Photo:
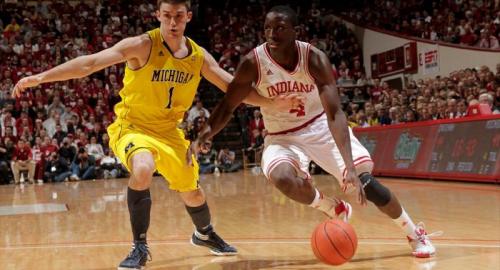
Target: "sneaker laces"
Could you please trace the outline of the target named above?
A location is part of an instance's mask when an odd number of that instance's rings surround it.
[[[416,240],[417,240],[426,244],[426,240],[431,238],[434,237],[442,236],[444,233],[443,231],[439,231],[433,232],[428,234],[425,230],[425,226],[423,222],[419,222],[416,226]]]
[[[223,248],[229,246],[222,238],[215,233],[215,231],[213,231],[209,232],[209,234],[210,238],[214,240],[214,242],[215,242]]]
[[[134,257],[143,256],[140,254],[142,254],[146,253],[148,261],[152,261],[152,256],[146,243],[141,243],[135,244],[135,242],[132,246],[132,249],[129,254],[128,257]]]

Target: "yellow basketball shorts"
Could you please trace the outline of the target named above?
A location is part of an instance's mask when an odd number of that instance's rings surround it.
[[[194,157],[192,166],[187,164],[186,159],[186,154],[189,147],[189,141],[185,140],[183,131],[177,128],[172,128],[161,137],[156,136],[122,120],[118,120],[108,127],[108,132],[110,139],[110,147],[125,166],[130,173],[131,171],[131,157],[135,154],[143,152],[148,152],[152,153],[155,161],[156,168],[161,175],[167,180],[170,189],[180,192],[186,192],[195,190],[199,188],[198,182],[199,178],[199,167]]]

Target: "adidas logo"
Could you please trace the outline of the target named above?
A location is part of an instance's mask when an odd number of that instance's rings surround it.
[[[164,55],[163,51],[160,51],[159,54],[159,56],[164,56]]]
[[[269,75],[273,75],[273,73],[269,68],[266,74]]]

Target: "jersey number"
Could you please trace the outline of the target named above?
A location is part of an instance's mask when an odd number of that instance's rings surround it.
[[[170,109],[172,104],[172,98],[174,87],[172,87],[168,90],[169,92],[169,99],[168,103],[166,107],[168,109]]]
[[[299,107],[295,109],[292,109],[288,112],[292,114],[296,113],[297,118],[298,117],[305,116],[305,107],[303,105],[299,105]]]

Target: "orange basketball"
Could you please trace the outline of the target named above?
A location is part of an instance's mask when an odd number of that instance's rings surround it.
[[[328,220],[316,226],[311,238],[311,244],[313,252],[318,259],[324,263],[332,265],[340,265],[350,260],[355,253],[358,243],[356,234],[352,226],[349,224],[339,220]]]

